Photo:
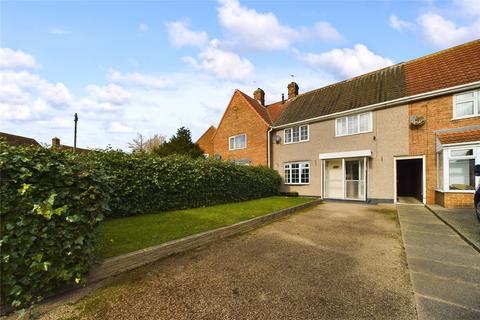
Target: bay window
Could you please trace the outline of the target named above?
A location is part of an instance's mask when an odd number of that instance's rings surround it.
[[[453,100],[453,118],[456,119],[466,118],[480,115],[480,91],[478,90],[476,91],[472,91],[454,95]]]
[[[340,136],[351,135],[361,133],[372,132],[372,112],[368,112],[339,118],[337,118],[335,123],[336,129],[336,136]]]
[[[480,146],[466,146],[462,147],[456,147],[446,148],[437,153],[437,186],[439,190],[446,191],[474,192],[475,188],[478,183],[478,179],[475,175],[475,164],[480,164]]]
[[[294,163],[286,163],[284,166],[284,178],[285,184],[309,184],[309,180],[310,170],[308,162],[296,162]]]
[[[294,143],[308,141],[309,139],[309,129],[308,125],[303,125],[301,126],[286,128],[284,131],[284,143],[288,144],[290,143]]]

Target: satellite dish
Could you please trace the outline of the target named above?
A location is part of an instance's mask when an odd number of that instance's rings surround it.
[[[410,122],[411,126],[415,127],[419,127],[424,125],[426,121],[426,117],[425,116],[421,116],[413,115],[410,118]]]
[[[281,142],[281,137],[279,135],[275,135],[274,138],[275,143],[278,144]]]

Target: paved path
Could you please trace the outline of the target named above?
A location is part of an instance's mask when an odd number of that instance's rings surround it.
[[[480,319],[480,254],[471,247],[450,228],[440,220],[424,206],[408,205],[398,205],[399,217],[409,270],[414,289],[418,315],[418,319]]]
[[[74,305],[67,305],[59,311],[48,315],[43,319],[285,319],[416,319],[414,298],[407,268],[394,206],[376,206],[340,203],[325,203],[313,209],[299,213],[244,235],[233,237],[200,249],[165,259],[124,275],[111,286],[102,289]]]

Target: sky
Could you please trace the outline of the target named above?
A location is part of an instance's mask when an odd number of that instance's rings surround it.
[[[0,0],[0,131],[34,138],[48,145],[53,137],[60,137],[62,144],[73,144],[73,114],[79,114],[77,143],[79,147],[98,148],[112,147],[127,150],[128,143],[139,133],[148,136],[159,134],[169,137],[182,125],[190,128],[194,141],[211,125],[217,125],[235,89],[239,89],[251,96],[258,86],[265,90],[267,103],[278,101],[291,81],[297,82],[302,93],[322,86],[480,38],[480,0],[426,1],[251,1],[228,0],[212,1],[16,1]]]

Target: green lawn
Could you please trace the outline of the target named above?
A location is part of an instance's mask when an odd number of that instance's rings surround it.
[[[115,256],[187,236],[228,225],[260,216],[282,209],[302,204],[313,200],[312,198],[296,197],[284,197],[276,196],[261,199],[229,204],[217,205],[208,207],[167,212],[108,220],[100,224],[99,231],[98,252],[101,258],[106,258]]]

